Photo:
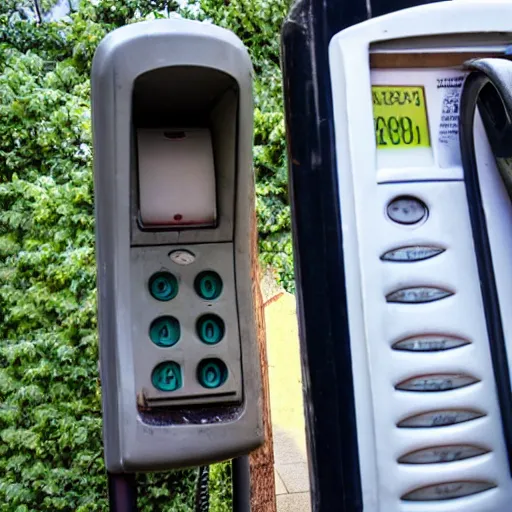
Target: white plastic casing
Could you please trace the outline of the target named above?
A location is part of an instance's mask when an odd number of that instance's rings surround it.
[[[365,512],[503,512],[511,510],[512,481],[505,447],[482,300],[457,137],[448,144],[440,142],[443,103],[446,93],[442,80],[465,78],[461,68],[369,69],[370,51],[407,53],[501,51],[505,49],[504,39],[512,40],[512,3],[486,2],[444,2],[417,7],[370,20],[338,33],[330,43],[330,66],[332,82],[339,189],[344,247],[346,286],[355,393],[359,454]],[[425,88],[432,151],[404,150],[386,154],[376,148],[371,85],[417,85]],[[512,208],[502,185],[479,117],[475,123],[479,169],[481,185],[506,338],[512,336],[511,294]],[[482,446],[488,453],[456,462],[421,464],[401,464],[399,458],[418,449],[457,444]],[[444,373],[469,374],[479,382],[450,391],[414,392],[397,390],[395,385],[413,377]],[[416,414],[443,409],[467,409],[483,413],[479,419],[444,427],[398,428],[401,421]],[[403,499],[407,494],[427,486],[455,482],[491,482],[494,488],[462,498],[443,499],[441,486],[436,500],[410,501]],[[432,352],[394,351],[393,344],[411,335],[448,334],[471,342],[454,349]],[[411,226],[395,223],[386,215],[387,204],[401,195],[418,197],[428,207],[428,217]],[[442,300],[418,304],[399,304],[386,301],[387,294],[412,286],[430,286],[452,292]],[[433,246],[445,249],[437,256],[417,262],[392,262],[380,260],[383,254],[396,248],[414,245]],[[414,49],[408,48],[408,41],[414,41]]]
[[[205,128],[180,130],[150,129],[145,128],[137,131],[139,169],[144,169],[139,174],[140,214],[142,224],[147,227],[178,226],[188,227],[213,226],[216,220],[216,197],[214,160],[210,130]]]

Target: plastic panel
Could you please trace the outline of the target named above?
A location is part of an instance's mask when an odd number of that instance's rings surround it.
[[[205,244],[179,247],[193,253],[196,257],[194,262],[186,266],[174,264],[167,255],[175,246],[131,248],[132,304],[132,335],[134,342],[134,373],[138,395],[144,395],[144,401],[148,401],[154,407],[161,405],[175,405],[185,402],[189,404],[220,402],[242,402],[242,377],[238,315],[234,277],[233,244]],[[148,330],[153,319],[166,315],[173,315],[181,324],[181,339],[172,347],[159,347],[150,340]],[[179,390],[168,392],[157,391],[151,383],[151,373],[156,364],[172,359],[182,367],[183,385]],[[228,369],[228,379],[220,388],[206,389],[200,385],[196,376],[199,361],[216,357],[226,364]],[[148,280],[155,272],[168,271],[177,277],[179,289],[177,296],[168,302],[161,302],[154,299],[148,291]],[[210,345],[201,341],[196,332],[196,322],[204,314],[215,314],[225,323],[225,331],[222,341]],[[194,288],[194,279],[202,270],[215,270],[220,276],[223,283],[222,292],[217,299],[207,301],[200,298]]]
[[[458,33],[507,32],[512,6],[497,2],[467,3],[447,2],[411,9],[365,22],[340,33],[331,40],[330,52],[342,227],[344,235],[344,251],[361,470],[365,512],[508,511],[512,489],[503,437],[466,199],[461,169],[456,166],[441,169],[434,150],[434,165],[391,166],[391,160],[379,169],[373,124],[369,51],[370,43],[403,38],[429,36]],[[410,452],[442,444],[462,444],[480,445],[490,453],[456,462],[419,465],[398,464],[399,458]],[[413,393],[394,389],[398,383],[419,375],[460,372],[478,379],[479,383],[439,393]],[[424,428],[397,428],[398,423],[414,415],[441,409],[481,411],[485,416],[451,426]],[[413,491],[433,485],[461,481],[490,483],[478,487],[486,491],[462,498],[424,502],[406,501]],[[414,196],[425,202],[429,210],[428,219],[409,227],[392,222],[385,214],[389,201],[401,195]],[[470,341],[455,348],[430,352],[416,352],[392,349],[393,344],[408,337],[423,334],[443,334]],[[404,287],[431,286],[452,290],[454,294],[440,300],[421,304],[389,304],[385,296]],[[399,263],[380,260],[382,255],[397,248],[411,245],[443,247],[445,251],[431,258],[415,262]],[[403,70],[385,78],[385,71],[373,72],[374,79],[396,85],[429,83],[411,70],[409,77]],[[459,72],[432,70],[433,78]],[[430,95],[430,108],[440,98]],[[431,114],[440,113],[439,105]]]

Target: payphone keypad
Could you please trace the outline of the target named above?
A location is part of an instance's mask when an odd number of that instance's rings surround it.
[[[135,382],[138,403],[144,403],[146,407],[167,407],[185,403],[189,404],[240,403],[242,395],[240,339],[233,264],[233,245],[228,243],[173,246],[131,247],[132,277],[132,311],[136,318],[131,322],[133,339],[138,340],[134,346]]]

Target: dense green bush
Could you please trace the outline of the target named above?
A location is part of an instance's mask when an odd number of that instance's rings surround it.
[[[279,36],[280,27],[289,3],[287,0],[201,0],[201,17],[207,17],[216,24],[233,30],[247,46],[250,52],[255,72],[254,88],[255,104],[255,135],[254,162],[257,181],[256,189],[257,195],[258,225],[260,245],[260,255],[262,262],[276,270],[279,279],[287,289],[293,290],[292,250],[290,228],[290,214],[287,185],[287,166],[285,148],[284,112],[283,107],[281,84]]]
[[[147,16],[153,11],[170,12],[179,9],[173,0],[84,0],[64,19],[51,20],[49,14],[56,0],[39,1],[40,9],[35,11],[33,1],[7,0],[0,7],[0,512],[51,511],[103,511],[107,509],[101,434],[100,388],[97,378],[97,352],[93,206],[89,90],[89,74],[92,56],[99,41],[109,30]],[[274,267],[286,285],[292,287],[290,238],[284,150],[284,132],[280,84],[278,32],[286,7],[284,0],[269,3],[264,0],[205,0],[180,8],[183,15],[207,19],[234,30],[249,47],[256,68],[255,152],[261,257],[264,262]],[[140,475],[141,511],[191,511],[193,504],[194,471],[184,471],[160,475]],[[230,466],[222,463],[211,468],[211,511],[230,511]]]

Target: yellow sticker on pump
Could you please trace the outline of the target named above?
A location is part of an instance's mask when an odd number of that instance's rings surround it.
[[[377,85],[372,87],[373,113],[377,149],[407,148],[430,147],[430,141],[424,88],[420,86],[385,86]]]

